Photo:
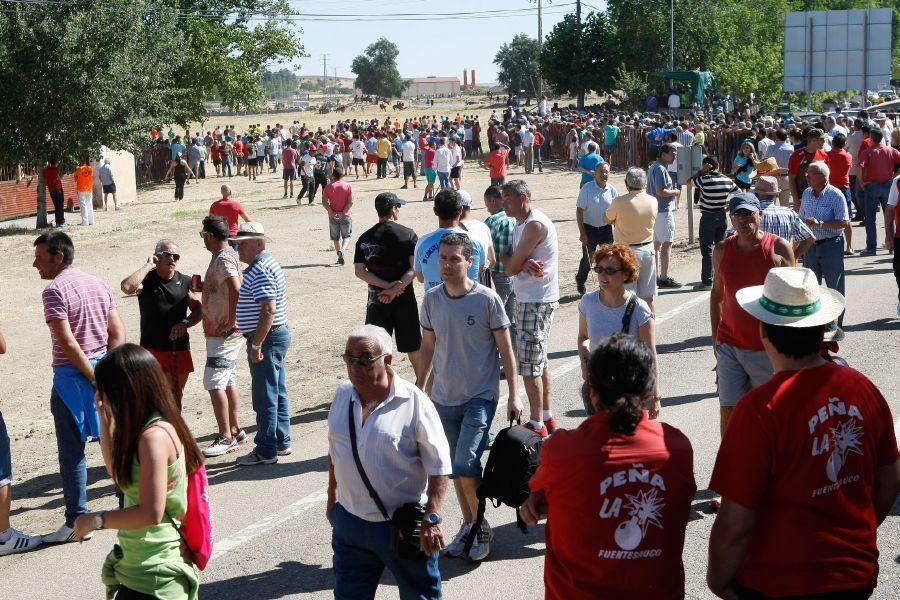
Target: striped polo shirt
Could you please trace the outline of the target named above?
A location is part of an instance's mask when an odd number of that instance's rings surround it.
[[[695,178],[694,182],[699,191],[699,204],[701,212],[717,212],[724,211],[726,207],[728,196],[737,189],[732,179],[718,172],[711,172],[704,175],[700,175]]]
[[[42,293],[45,321],[67,320],[75,340],[88,359],[100,356],[106,352],[108,339],[108,316],[110,311],[116,308],[116,303],[108,287],[103,281],[76,268],[68,267],[58,274]],[[69,361],[51,329],[53,366],[68,365]]]
[[[264,251],[248,266],[243,275],[243,280],[239,293],[236,312],[237,316],[237,326],[244,334],[252,332],[256,329],[259,321],[260,311],[259,303],[266,300],[274,300],[276,309],[273,326],[279,326],[287,324],[286,307],[286,284],[282,269],[269,252]]]

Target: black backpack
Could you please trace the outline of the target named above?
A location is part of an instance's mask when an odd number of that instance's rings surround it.
[[[477,491],[479,502],[477,518],[466,538],[464,554],[468,554],[480,529],[484,519],[487,501],[491,499],[496,508],[503,504],[516,509],[516,520],[518,528],[527,534],[527,527],[519,513],[519,508],[530,496],[529,481],[538,469],[540,453],[544,440],[540,435],[525,427],[511,425],[497,433],[489,454],[482,479]]]

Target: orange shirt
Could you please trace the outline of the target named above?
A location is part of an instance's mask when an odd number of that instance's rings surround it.
[[[93,170],[91,166],[87,165],[81,165],[75,168],[74,176],[76,184],[76,188],[78,192],[91,192],[93,188]]]

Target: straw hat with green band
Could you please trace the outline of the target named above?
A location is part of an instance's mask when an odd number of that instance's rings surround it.
[[[793,327],[811,327],[827,325],[838,318],[845,308],[845,299],[839,292],[820,286],[813,271],[802,267],[780,267],[771,269],[767,274],[764,285],[744,288],[737,291],[736,298],[741,307],[762,322],[774,325]]]

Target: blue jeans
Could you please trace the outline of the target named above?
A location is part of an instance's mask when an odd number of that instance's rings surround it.
[[[449,176],[449,172],[442,172],[438,171],[439,184],[441,189],[450,189]]]
[[[270,332],[262,344],[263,361],[256,363],[249,359],[252,352],[252,338],[248,336],[248,360],[252,383],[252,405],[256,415],[257,432],[255,437],[256,453],[265,458],[272,458],[276,456],[277,450],[289,447],[291,443],[289,428],[290,424],[289,404],[286,385],[285,356],[290,346],[291,336],[288,326]]]
[[[510,336],[513,349],[516,349],[517,339],[516,310],[515,306],[516,302],[515,294],[512,289],[511,277],[505,272],[492,271],[492,276],[496,292],[503,303],[505,312],[510,322]]]
[[[375,596],[378,584],[386,566],[397,581],[400,600],[439,600],[441,596],[441,580],[438,564],[439,553],[435,552],[427,560],[404,560],[394,557],[390,550],[390,521],[372,522],[361,519],[351,514],[338,503],[331,511],[333,563],[335,581],[334,596],[336,600],[372,600]]]
[[[843,234],[816,242],[802,257],[803,265],[814,272],[820,285],[822,284],[823,278],[828,288],[845,294],[845,279]],[[838,325],[842,327],[844,314],[843,311],[838,319]]]
[[[481,458],[487,444],[489,430],[497,408],[497,401],[483,398],[474,398],[462,405],[449,406],[434,402],[449,444],[452,467],[451,478],[465,477],[481,479],[482,474]]]
[[[725,210],[713,212],[701,212],[699,223],[699,240],[701,255],[701,283],[711,286],[713,279],[713,270],[712,257],[714,248],[717,243],[724,239],[727,227]]]
[[[884,210],[886,205],[890,189],[891,181],[884,183],[870,183],[866,185],[864,192],[865,210],[866,252],[875,252],[877,247],[878,237],[876,225],[877,214],[879,209]]]
[[[70,410],[65,404],[54,387],[50,397],[51,412],[53,416],[58,450],[58,458],[60,474],[62,479],[62,489],[65,502],[65,524],[72,527],[77,517],[88,512],[87,503],[87,472],[85,454],[85,442],[82,438],[82,433],[75,421]]]

